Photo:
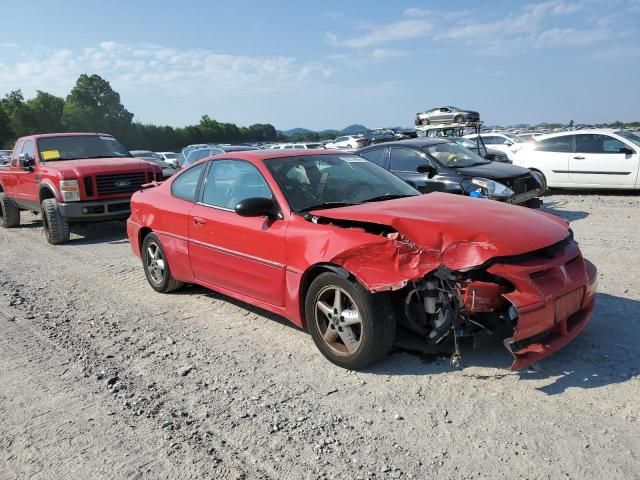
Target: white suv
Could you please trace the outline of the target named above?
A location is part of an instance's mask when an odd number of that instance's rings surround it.
[[[549,187],[564,188],[591,188],[640,189],[640,136],[629,131],[604,129],[577,130],[545,135],[536,138],[536,142],[528,144],[516,153],[513,163],[539,172],[544,176]]]
[[[513,161],[515,152],[522,148],[526,143],[524,139],[512,134],[500,132],[493,132],[489,133],[481,133],[480,135],[486,147],[499,150],[506,154],[509,160]],[[475,139],[477,134],[465,135],[466,138]]]
[[[326,149],[339,149],[360,148],[365,146],[365,141],[364,137],[360,136],[342,136],[337,138],[331,142],[325,144]]]

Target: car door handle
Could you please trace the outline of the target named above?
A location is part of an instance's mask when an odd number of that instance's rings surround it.
[[[585,159],[585,157],[583,156],[575,156],[572,158],[579,160]]]
[[[206,220],[204,218],[200,217],[193,217],[193,222],[195,226],[201,227],[205,225],[206,224]]]

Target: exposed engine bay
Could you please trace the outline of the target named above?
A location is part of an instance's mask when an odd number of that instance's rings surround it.
[[[452,338],[454,347],[451,359],[451,365],[457,368],[461,366],[461,356],[460,339],[473,336],[481,330],[491,335],[499,325],[513,324],[517,317],[516,311],[502,295],[512,289],[508,282],[485,273],[463,274],[454,272],[442,266],[420,281],[411,283],[407,291],[396,292],[404,295],[402,312],[398,312],[397,317],[400,324],[417,334],[429,344],[440,344]]]

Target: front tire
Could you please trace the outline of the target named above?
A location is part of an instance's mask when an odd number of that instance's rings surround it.
[[[170,293],[183,287],[184,283],[175,279],[172,274],[164,251],[159,238],[153,233],[149,233],[144,239],[142,246],[142,257],[145,274],[149,284],[155,290],[160,293]]]
[[[420,124],[424,126],[429,125],[430,121],[428,120],[430,119],[424,118],[420,120]]]
[[[305,299],[305,314],[308,329],[318,349],[331,362],[341,367],[349,369],[361,369],[381,359],[390,351],[395,335],[396,323],[388,296],[369,292],[357,282],[342,277],[332,272],[327,272],[318,276],[310,286]]]
[[[16,205],[7,197],[5,193],[0,193],[0,216],[1,214],[0,225],[4,228],[13,228],[19,226],[20,222],[20,211]]]
[[[44,229],[47,241],[54,246],[62,243],[68,242],[70,238],[70,232],[68,220],[62,216],[58,201],[54,198],[43,200],[41,206]]]

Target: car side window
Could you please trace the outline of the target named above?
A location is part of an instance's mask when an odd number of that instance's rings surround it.
[[[573,151],[573,135],[562,136],[554,137],[537,141],[535,145],[535,150],[543,152],[552,152],[565,153]]]
[[[239,202],[248,198],[259,197],[272,198],[272,193],[264,178],[258,169],[249,162],[237,160],[212,160],[204,185],[202,203],[208,205],[225,209],[234,210]]]
[[[33,140],[26,140],[23,147],[22,152],[23,153],[28,156],[29,159],[34,159],[35,157],[35,151],[34,144]]]
[[[620,149],[626,147],[624,143],[614,138],[607,135],[593,134],[580,134],[576,136],[576,152],[581,153],[592,153],[597,154],[618,153]]]
[[[418,166],[426,164],[425,158],[419,153],[411,149],[405,148],[391,148],[390,159],[390,167],[392,171],[417,172]]]
[[[374,163],[384,167],[384,156],[386,148],[379,148],[375,149],[369,150],[365,152],[359,153],[359,155]]]
[[[202,164],[187,170],[176,178],[171,185],[171,190],[173,195],[184,200],[195,202],[200,178],[206,165]]]
[[[11,160],[11,166],[13,167],[17,167],[18,165],[18,157],[22,150],[23,144],[23,140],[20,140],[16,145],[13,151],[12,157]]]

